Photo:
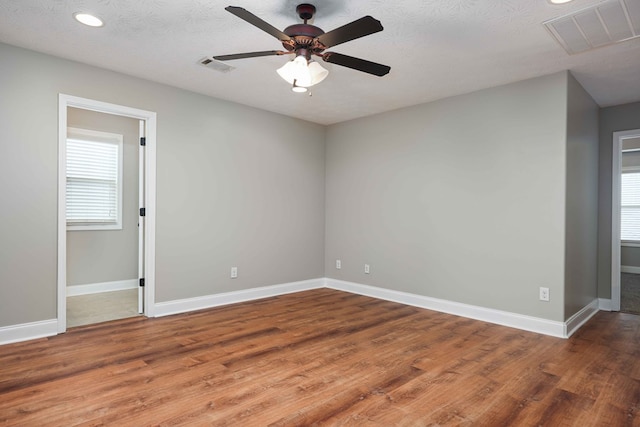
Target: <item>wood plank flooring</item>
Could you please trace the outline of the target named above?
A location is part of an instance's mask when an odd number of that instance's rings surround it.
[[[131,318],[72,329],[63,335],[0,347],[0,426],[176,426],[180,425],[249,426],[301,426],[305,425],[374,426],[631,426],[640,425],[640,317],[627,314],[600,312],[570,339],[565,340],[328,289],[321,289],[158,319]]]

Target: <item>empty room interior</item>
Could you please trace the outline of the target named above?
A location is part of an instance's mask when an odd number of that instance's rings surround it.
[[[132,425],[404,425],[531,425],[566,426],[640,425],[640,40],[640,0],[431,0],[302,3],[289,0],[229,3],[213,0],[119,2],[99,0],[0,0],[0,200],[0,426]]]

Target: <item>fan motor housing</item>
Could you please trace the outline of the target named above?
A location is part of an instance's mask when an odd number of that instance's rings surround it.
[[[283,43],[284,48],[290,51],[296,51],[302,48],[310,48],[314,53],[318,53],[324,50],[324,46],[320,46],[318,42],[315,39],[325,33],[324,31],[318,27],[308,24],[294,24],[284,29],[284,33],[292,39],[284,42]]]
[[[324,34],[324,31],[318,27],[308,24],[295,24],[285,28],[283,32],[287,35],[291,37],[302,36],[313,38],[317,37]]]

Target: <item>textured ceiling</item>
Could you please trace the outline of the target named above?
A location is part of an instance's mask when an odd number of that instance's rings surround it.
[[[244,0],[0,0],[0,41],[6,43],[121,72],[216,97],[323,124],[329,124],[569,69],[601,107],[640,101],[640,38],[569,56],[544,27],[543,22],[603,2],[599,0],[579,0],[563,5],[552,5],[546,0],[404,0],[393,2],[382,0],[316,0],[317,11],[313,24],[328,31],[366,15],[371,15],[382,22],[384,31],[334,47],[330,50],[392,66],[390,75],[377,77],[335,65],[322,63],[331,72],[326,80],[313,88],[312,96],[294,93],[275,72],[289,57],[264,57],[229,61],[234,69],[226,74],[201,66],[198,61],[206,56],[279,49],[282,45],[274,38],[224,10],[229,5],[243,7],[279,29],[300,21],[294,10],[299,1],[283,0],[263,0],[259,2]],[[79,11],[93,12],[107,22],[103,28],[89,28],[74,22],[72,14]]]

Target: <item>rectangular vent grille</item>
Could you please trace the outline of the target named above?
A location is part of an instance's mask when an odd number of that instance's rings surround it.
[[[543,23],[550,32],[565,50],[570,54],[576,54],[600,47],[640,37],[640,0],[610,0],[592,7],[580,10],[574,13],[547,21]]]
[[[235,67],[230,66],[223,62],[215,60],[211,57],[205,57],[199,61],[200,64],[210,69],[225,73],[232,71]]]

